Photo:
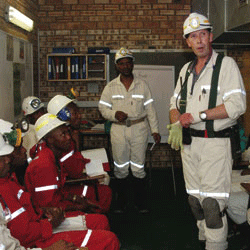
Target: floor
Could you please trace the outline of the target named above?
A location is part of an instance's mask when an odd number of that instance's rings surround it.
[[[124,214],[118,214],[110,213],[109,218],[111,226],[111,230],[116,233],[121,243],[121,250],[169,250],[190,249],[195,250],[201,249],[197,237],[197,230],[193,216],[187,203],[187,196],[185,192],[185,188],[183,179],[182,170],[180,168],[175,169],[176,189],[176,196],[174,191],[172,175],[171,169],[156,169],[152,171],[152,185],[149,193],[150,205],[150,214],[139,214],[132,210]],[[234,236],[229,239],[229,250],[240,250],[242,243],[239,236]],[[111,181],[111,188],[112,186],[112,179]]]

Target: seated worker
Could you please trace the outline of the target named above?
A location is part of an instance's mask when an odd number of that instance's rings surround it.
[[[35,124],[36,135],[38,139],[38,141],[43,140],[43,144],[42,149],[32,161],[27,168],[25,178],[25,184],[27,189],[30,193],[34,202],[34,204],[40,207],[61,207],[67,211],[78,210],[85,212],[97,212],[101,213],[106,211],[101,205],[106,202],[101,196],[99,202],[90,200],[87,194],[84,198],[85,187],[79,185],[72,190],[65,188],[65,182],[67,174],[63,168],[60,160],[64,152],[67,152],[71,146],[72,140],[65,122],[60,120],[54,115],[47,113],[40,117]]]
[[[248,245],[250,248],[250,226],[248,222],[247,215],[250,210],[250,204],[249,195],[245,189],[239,184],[242,183],[250,183],[250,169],[245,169],[241,170],[233,170],[232,173],[232,184],[231,191],[228,202],[227,211],[228,216],[233,223],[233,231],[238,230],[240,233],[244,243]]]
[[[17,182],[16,173],[18,168],[25,162],[27,157],[25,148],[22,145],[22,138],[20,132],[17,136],[17,131],[21,132],[18,129],[14,128],[12,123],[0,119],[0,132],[13,147],[14,145],[14,150],[11,155],[12,159],[11,163],[11,167],[9,173],[11,180]],[[66,215],[69,216],[84,215],[84,220],[88,229],[99,229],[110,230],[109,223],[106,216],[97,214],[85,214],[82,212],[77,211],[73,212],[67,212]]]
[[[15,173],[15,176],[20,185],[24,185],[24,177],[26,169],[28,165],[26,151],[23,147],[20,146],[22,142],[24,133],[22,132],[26,132],[28,130],[29,126],[27,122],[28,121],[23,119],[19,120],[19,119],[13,124],[7,121],[0,119],[0,133],[10,140],[11,140],[12,145],[16,147],[14,153],[17,153],[18,157],[13,159],[16,168],[11,171]],[[21,153],[24,152],[25,154]]]
[[[63,120],[67,120],[68,117],[70,117],[69,121],[70,125],[70,132],[73,138],[71,147],[69,151],[64,153],[61,159],[62,164],[70,179],[76,179],[81,178],[85,176],[85,166],[90,160],[83,157],[83,155],[78,150],[74,140],[76,132],[75,131],[79,132],[80,124],[81,123],[79,109],[75,103],[75,100],[65,96],[61,95],[57,95],[49,101],[47,109],[49,113],[52,112],[52,114],[57,115],[59,119]],[[103,209],[103,212],[108,212],[110,208],[112,197],[112,193],[111,188],[107,186],[109,183],[109,176],[106,172],[104,180],[102,180],[101,185],[97,185],[98,189],[99,203]],[[85,185],[85,196],[91,200],[96,201],[96,196],[94,188],[90,185]],[[104,166],[104,171],[108,171],[107,170]],[[72,184],[70,188],[73,188]]]
[[[34,96],[27,96],[23,101],[22,106],[22,110],[24,115],[27,119],[29,123],[29,129],[23,138],[23,146],[27,151],[28,159],[30,156],[30,150],[37,142],[37,141],[35,133],[34,125],[37,119],[45,113],[44,105],[39,98],[38,98]]]
[[[26,250],[25,248],[21,246],[19,241],[15,238],[11,236],[10,231],[7,227],[6,225],[7,223],[5,202],[1,196],[0,199],[0,249],[13,250]],[[73,243],[65,241],[66,240],[59,240],[48,247],[42,249],[45,250],[76,250],[77,248]],[[31,248],[33,249],[28,249],[31,250],[42,250],[41,248]],[[5,209],[2,208],[5,207]]]
[[[63,164],[70,178],[81,178],[85,169],[85,164],[89,162],[84,158],[79,151],[79,133],[81,121],[81,117],[78,106],[76,104],[76,99],[72,99],[66,96],[60,95],[55,95],[49,102],[47,107],[48,113],[54,114],[60,119],[69,121],[70,125],[70,130],[74,143],[71,148],[74,150],[74,154],[69,154],[69,157],[65,159]],[[108,185],[110,181],[109,175],[106,173],[105,177],[102,183]],[[104,165],[104,171],[110,171],[106,169]]]
[[[105,230],[87,230],[84,226],[84,218],[80,220],[82,224],[81,229],[75,230],[73,228],[69,231],[62,227],[58,232],[58,228],[64,223],[64,220],[72,221],[71,217],[65,219],[62,209],[57,208],[41,210],[34,210],[29,193],[24,191],[24,189],[16,182],[10,178],[9,171],[12,163],[14,147],[7,143],[2,135],[0,135],[0,202],[3,207],[5,219],[7,220],[7,225],[12,236],[18,239],[23,247],[32,247],[47,248],[59,240],[66,240],[73,243],[78,247],[88,247],[89,250],[110,249],[119,249],[119,243],[117,237],[112,232]]]

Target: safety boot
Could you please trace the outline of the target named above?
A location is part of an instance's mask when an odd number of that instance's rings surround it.
[[[146,178],[137,178],[133,176],[132,182],[134,193],[134,203],[139,213],[148,213],[149,211],[148,207],[147,190],[148,183]]]
[[[128,192],[129,186],[128,177],[121,179],[116,178],[115,181],[115,200],[115,204],[114,213],[124,213],[128,202]]]

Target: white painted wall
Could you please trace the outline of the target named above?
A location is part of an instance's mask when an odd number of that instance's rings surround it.
[[[20,63],[21,67],[23,68],[22,72],[24,73],[23,78],[21,82],[21,89],[20,87],[21,95],[21,102],[27,96],[32,95],[33,91],[33,48],[32,44],[26,41],[13,37],[13,61],[7,61],[7,34],[1,31],[0,32],[0,119],[3,119],[12,122],[22,114],[20,114],[16,117],[14,117],[14,111],[13,78],[13,63]],[[20,58],[20,42],[24,42],[24,59]]]
[[[159,131],[161,135],[161,143],[166,143],[168,138],[168,131],[166,127],[169,123],[169,117],[170,99],[173,94],[174,90],[174,78],[175,80],[174,71],[174,66],[150,65],[139,65],[135,64],[133,74],[141,78],[146,81],[149,86],[154,100],[154,104],[157,114],[159,122]],[[150,138],[149,142],[153,142],[152,136]]]

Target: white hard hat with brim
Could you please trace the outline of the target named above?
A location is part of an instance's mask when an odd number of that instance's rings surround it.
[[[0,136],[0,156],[8,155],[14,151],[14,147],[8,144],[7,144],[2,135],[1,133]]]
[[[51,131],[56,128],[66,123],[67,122],[59,120],[56,115],[50,114],[51,113],[47,113],[43,115],[36,121],[35,126],[35,130],[37,138],[38,142],[39,141],[46,135]]]

